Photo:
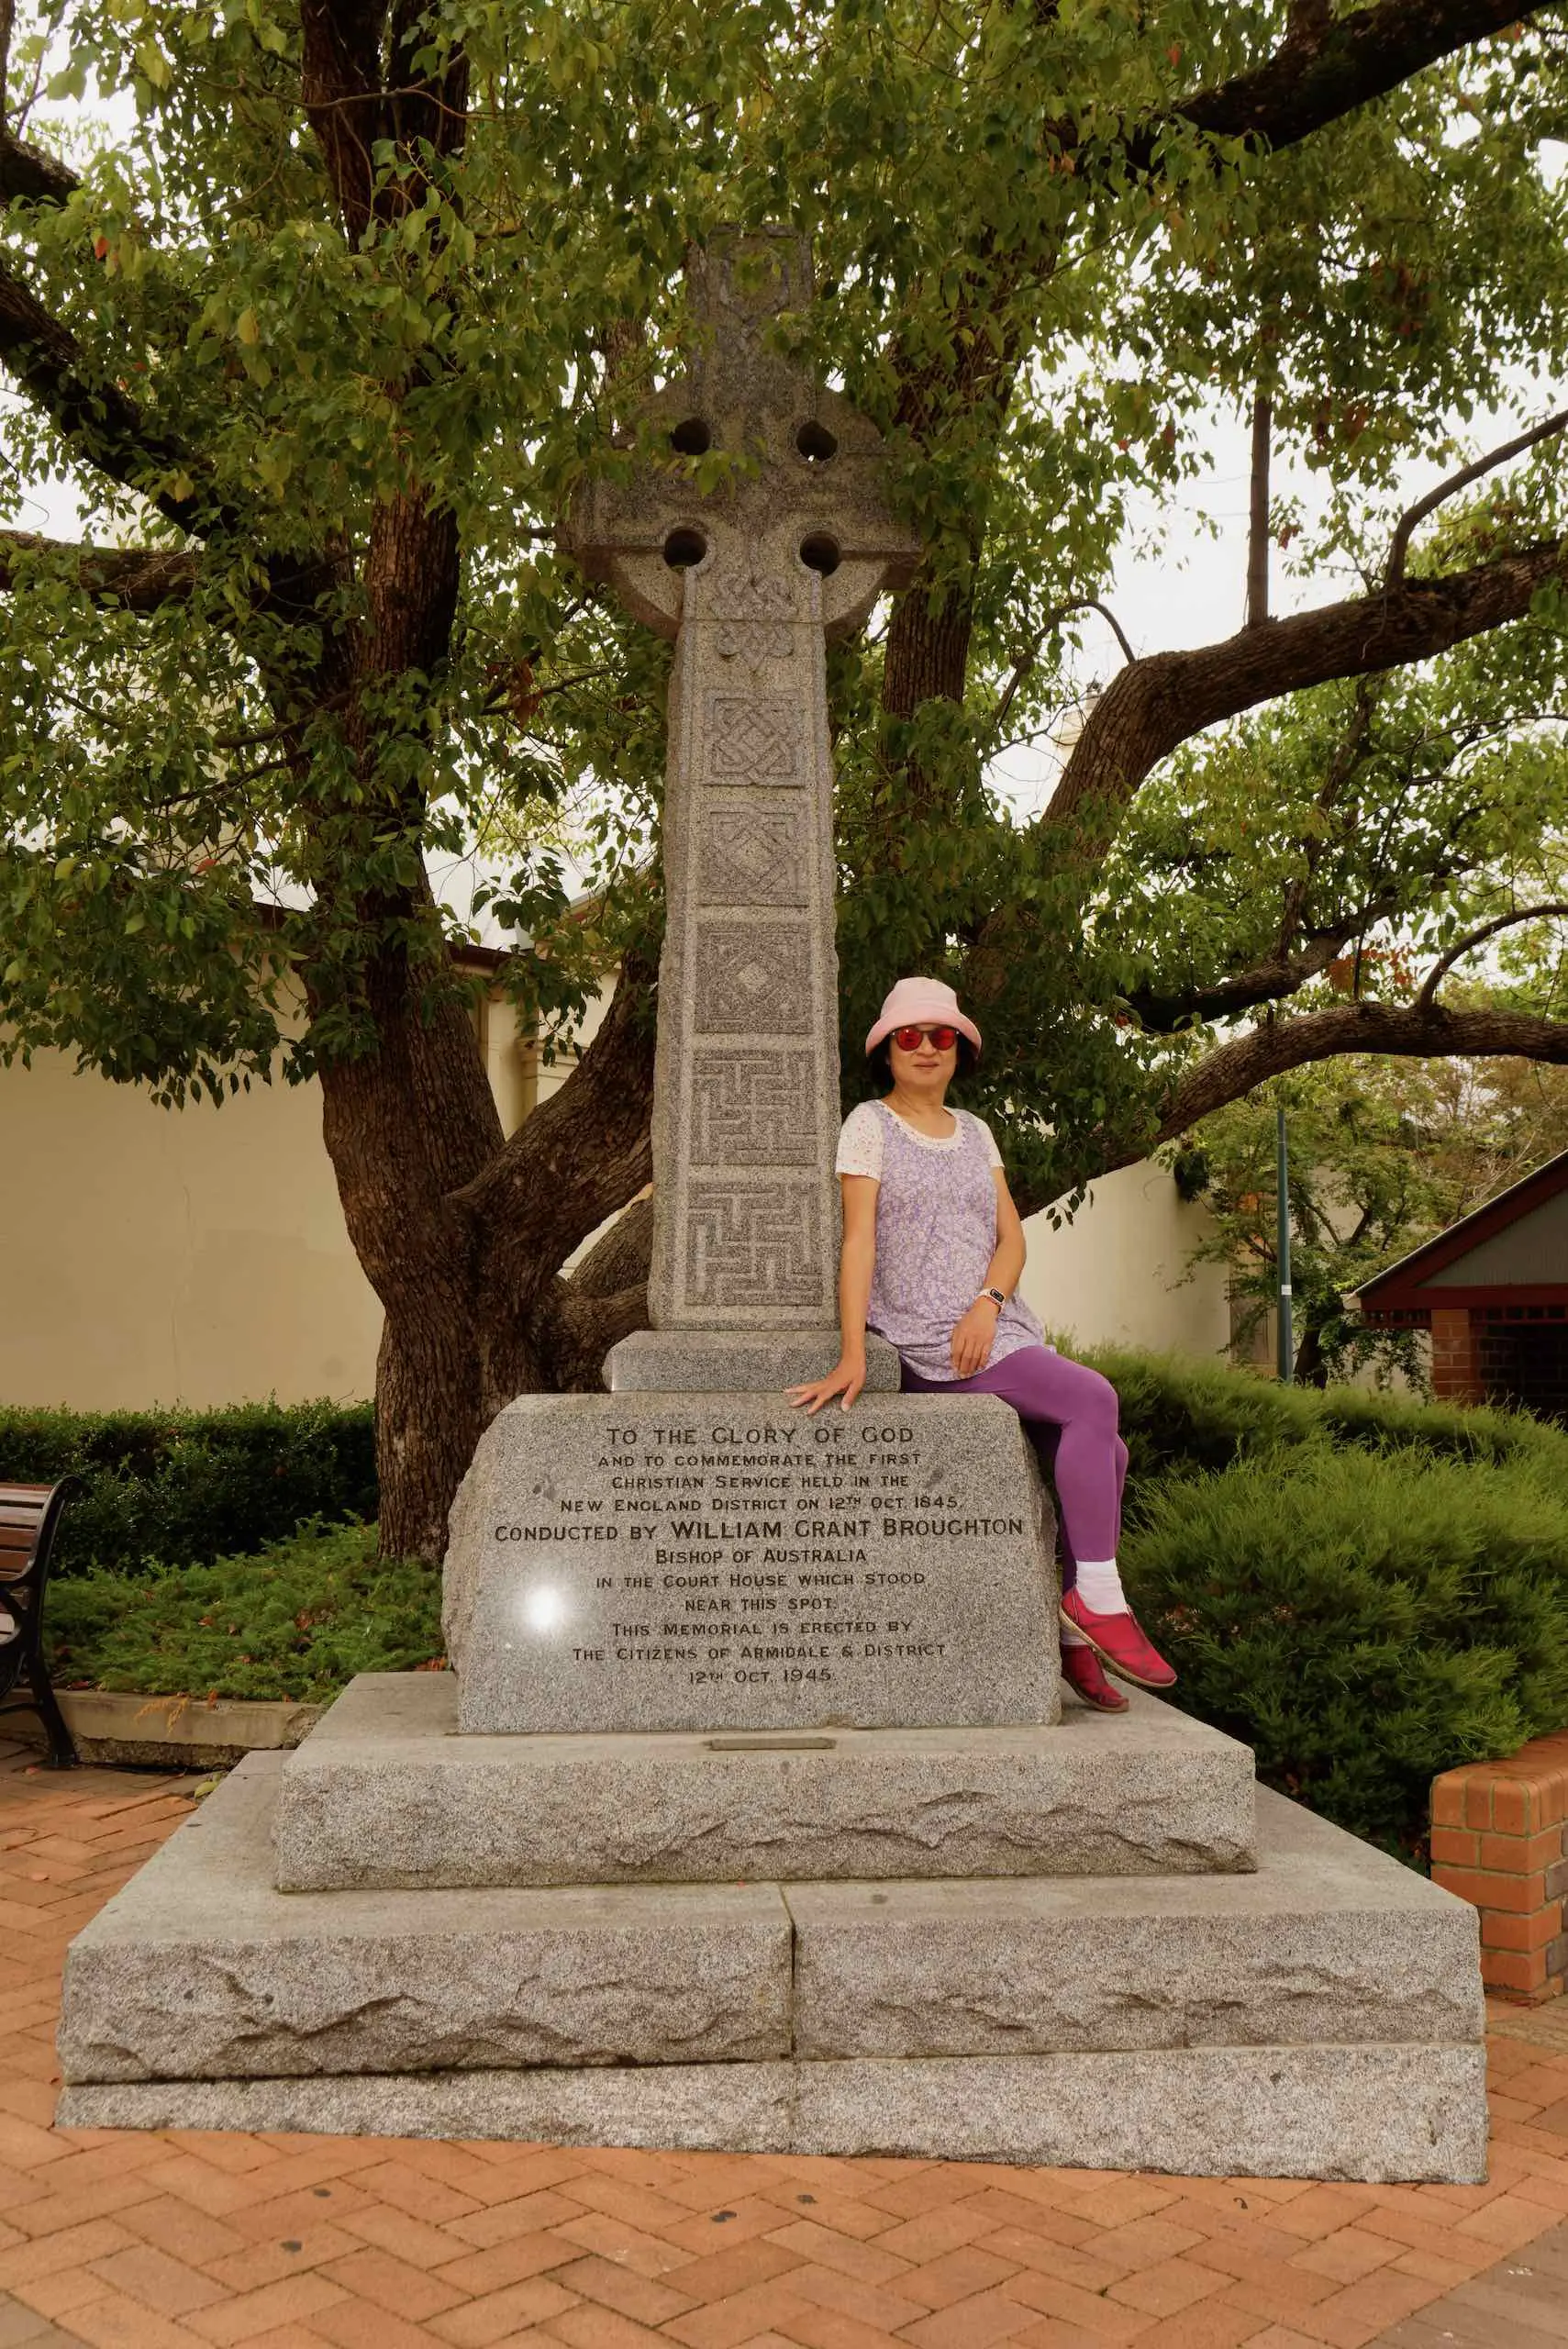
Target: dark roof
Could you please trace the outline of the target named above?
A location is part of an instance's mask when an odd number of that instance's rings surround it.
[[[1495,1297],[1518,1305],[1568,1302],[1568,1281],[1548,1277],[1536,1283],[1478,1282],[1472,1287],[1451,1283],[1433,1286],[1433,1276],[1449,1269],[1483,1243],[1529,1215],[1568,1188],[1568,1153],[1565,1150],[1351,1293],[1364,1319],[1425,1322],[1433,1306],[1463,1307]]]

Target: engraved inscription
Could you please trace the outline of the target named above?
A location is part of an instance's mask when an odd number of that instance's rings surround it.
[[[746,1184],[693,1180],[688,1189],[685,1265],[687,1303],[712,1307],[814,1307],[823,1298],[823,1213],[816,1187],[781,1180]]]
[[[708,921],[699,928],[695,978],[695,1029],[701,1034],[807,1034],[814,1025],[810,930],[805,922],[770,925]]]
[[[515,1456],[514,1481],[494,1481],[476,1525],[484,1553],[484,1609],[462,1701],[496,1671],[506,1677],[508,1729],[749,1728],[1043,1720],[1053,1708],[1055,1647],[1051,1581],[1036,1485],[1016,1428],[979,1443],[972,1410],[940,1399],[880,1396],[810,1419],[779,1396],[643,1392],[604,1398],[566,1430],[545,1473],[533,1464],[534,1442]],[[717,1197],[762,1202],[784,1186],[737,1176],[698,1197],[699,1217]],[[498,1707],[480,1699],[484,1726],[495,1729]]]
[[[782,807],[752,806],[709,807],[706,813],[701,848],[699,888],[703,903],[723,905],[776,904],[801,905],[808,902],[806,856],[799,803],[785,802]]]
[[[701,1050],[694,1057],[692,1097],[694,1164],[815,1164],[818,1142],[814,1055],[809,1050],[730,1051]]]
[[[706,706],[707,772],[711,780],[735,785],[757,784],[798,785],[806,781],[799,702],[788,696],[718,693],[708,694]]]

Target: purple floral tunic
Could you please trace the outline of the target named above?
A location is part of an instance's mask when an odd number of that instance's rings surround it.
[[[881,1101],[862,1104],[846,1119],[840,1139],[836,1171],[878,1177],[874,1266],[867,1326],[893,1343],[906,1365],[922,1378],[943,1384],[957,1380],[950,1350],[952,1329],[980,1294],[996,1242],[996,1197],[992,1170],[1002,1163],[984,1122],[962,1110],[954,1110],[955,1134],[941,1138],[920,1135]],[[1024,1347],[1044,1344],[1042,1330],[1033,1315],[1015,1294],[1002,1308],[985,1368]]]

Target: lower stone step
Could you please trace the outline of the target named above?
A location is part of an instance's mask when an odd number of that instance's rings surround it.
[[[1481,2047],[1329,2045],[882,2061],[729,2063],[565,2071],[555,2069],[67,2087],[56,2117],[62,2127],[313,2132],[798,2154],[902,2156],[1170,2172],[1191,2176],[1307,2176],[1336,2180],[1476,2183],[1485,2178],[1485,2054]]]
[[[1279,1797],[1260,1796],[1259,1871],[1247,1875],[395,1892],[278,1893],[272,1884],[271,1834],[283,1757],[252,1754],[76,1940],[68,1954],[59,2051],[71,2084],[773,2059],[933,2058],[1234,2046],[1475,2043],[1482,2031],[1476,1914],[1469,1906]]]
[[[1125,1716],[1098,1716],[1071,1705],[1059,1725],[713,1733],[459,1735],[452,1674],[361,1675],[284,1766],[275,1831],[279,1886],[296,1890],[918,1876],[1149,1874],[1251,1868],[1255,1828],[1252,1754],[1244,1745],[1139,1691]]]

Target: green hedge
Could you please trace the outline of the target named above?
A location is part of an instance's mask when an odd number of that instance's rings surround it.
[[[45,1630],[57,1684],[150,1694],[329,1701],[358,1672],[415,1670],[441,1657],[440,1578],[421,1562],[377,1561],[374,1525],[350,1524],[327,1528],[313,1524],[260,1552],[197,1565],[146,1572],[131,1586],[117,1572],[81,1572],[51,1591]]]
[[[252,1550],[289,1534],[305,1520],[373,1519],[377,1506],[373,1407],[319,1401],[286,1407],[269,1402],[209,1411],[83,1413],[0,1407],[0,1480],[51,1482],[70,1473],[83,1479],[62,1524],[56,1571],[70,1575],[93,1568],[117,1575],[139,1575],[148,1561],[184,1565]]]
[[[1350,1388],[1287,1389],[1250,1374],[1107,1349],[1092,1357],[1118,1386],[1130,1463],[1121,1564],[1133,1604],[1179,1671],[1181,1707],[1251,1744],[1264,1782],[1409,1859],[1424,1858],[1430,1777],[1462,1762],[1498,1757],[1568,1721],[1568,1431],[1508,1411],[1427,1405]]]
[[[1189,1473],[1223,1468],[1239,1459],[1303,1444],[1326,1443],[1382,1450],[1410,1448],[1428,1455],[1485,1464],[1531,1459],[1551,1464],[1568,1481],[1568,1431],[1508,1409],[1433,1404],[1340,1385],[1323,1390],[1281,1385],[1255,1374],[1166,1355],[1105,1347],[1083,1355],[1114,1383],[1119,1395],[1121,1429],[1129,1449],[1129,1486],[1173,1467]]]

